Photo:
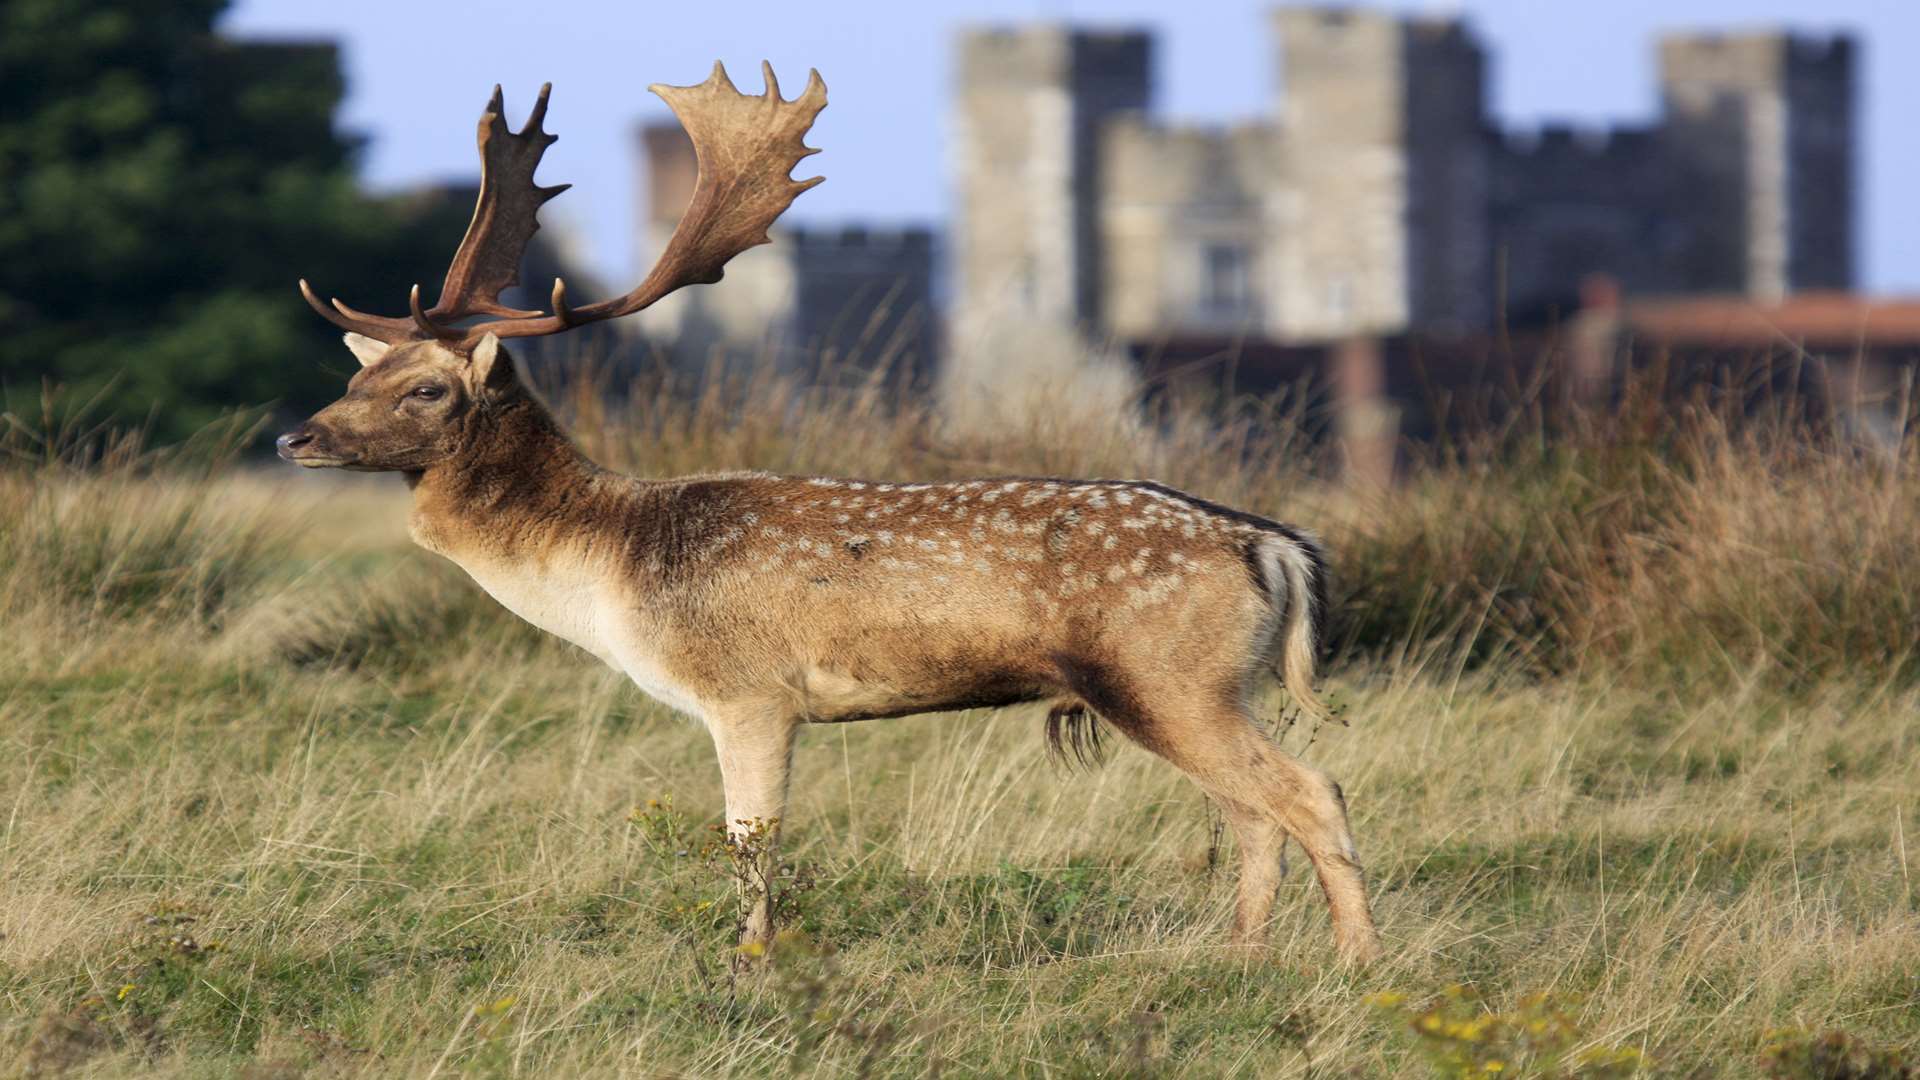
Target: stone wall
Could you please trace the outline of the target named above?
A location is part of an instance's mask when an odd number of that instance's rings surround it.
[[[1660,65],[1667,155],[1676,179],[1676,199],[1669,212],[1693,225],[1690,246],[1681,261],[1681,287],[1688,291],[1732,291],[1771,301],[1803,288],[1848,288],[1853,282],[1853,46],[1849,38],[1817,39],[1772,33],[1673,35],[1660,42]]]
[[[1266,300],[1287,337],[1309,339],[1393,332],[1409,323],[1408,166],[1405,132],[1406,71],[1403,61],[1404,24],[1394,15],[1368,10],[1294,7],[1276,10],[1271,17],[1280,55],[1281,80],[1277,111],[1287,182],[1278,196],[1276,234],[1284,239],[1269,261],[1275,271]]]
[[[1430,333],[1457,334],[1487,326],[1492,310],[1493,265],[1490,226],[1491,147],[1485,101],[1485,52],[1459,19],[1415,19],[1403,22],[1401,54],[1403,69],[1403,137],[1407,166],[1408,325]]]
[[[1654,129],[1578,130],[1564,126],[1547,126],[1534,131],[1507,133],[1495,149],[1493,177],[1494,297],[1501,322],[1529,324],[1569,316],[1579,305],[1582,286],[1593,275],[1607,275],[1631,292],[1667,292],[1679,287],[1675,266],[1689,239],[1684,223],[1667,211],[1675,195]]]
[[[1102,145],[1101,224],[1105,240],[1105,331],[1125,341],[1163,336],[1268,334],[1276,331],[1266,297],[1273,270],[1268,265],[1279,244],[1269,219],[1274,180],[1279,174],[1277,132],[1268,125],[1253,125],[1227,130],[1164,126],[1138,113],[1109,122]]]
[[[1074,330],[1100,321],[1101,244],[1098,197],[1098,140],[1104,121],[1113,113],[1146,108],[1150,87],[1150,38],[1141,32],[1100,33],[1056,27],[967,31],[961,36],[955,95],[956,227],[954,233],[957,285],[955,325],[961,335],[1012,320]]]
[[[935,243],[931,229],[879,229],[850,227],[839,229],[793,228],[783,235],[792,252],[794,289],[791,337],[810,359],[837,369],[864,372],[880,369],[924,380],[933,374],[940,332],[933,294]]]

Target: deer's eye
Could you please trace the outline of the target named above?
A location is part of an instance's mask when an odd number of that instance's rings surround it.
[[[444,389],[436,385],[426,384],[414,388],[408,393],[411,397],[426,401],[432,401],[441,398],[444,393]]]

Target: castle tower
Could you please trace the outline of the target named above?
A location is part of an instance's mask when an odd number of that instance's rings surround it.
[[[1462,22],[1454,19],[1407,19],[1389,13],[1350,8],[1288,7],[1272,13],[1281,67],[1278,113],[1285,158],[1280,240],[1271,304],[1288,338],[1330,338],[1415,329],[1442,331],[1479,327],[1490,318],[1489,138],[1484,105],[1484,53]]]
[[[1100,327],[1102,274],[1097,170],[1102,122],[1116,111],[1145,109],[1150,95],[1150,39],[1144,32],[1097,32],[1050,26],[1032,28],[975,30],[962,34],[957,67],[955,153],[957,212],[954,245],[956,262],[955,331],[959,339],[1013,322],[1070,333]]]
[[[1683,181],[1676,187],[1685,204],[1671,208],[1674,218],[1693,222],[1681,265],[1683,289],[1736,292],[1769,301],[1802,289],[1848,289],[1854,282],[1854,43],[1849,37],[1815,38],[1773,33],[1674,36],[1662,40],[1660,51],[1666,150]]]

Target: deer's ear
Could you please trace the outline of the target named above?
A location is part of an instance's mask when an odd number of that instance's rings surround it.
[[[393,346],[354,332],[347,332],[344,336],[345,344],[363,367],[372,366],[385,356]]]
[[[500,389],[513,379],[512,362],[510,357],[501,346],[498,337],[492,333],[486,333],[474,347],[470,355],[475,384],[490,389]]]

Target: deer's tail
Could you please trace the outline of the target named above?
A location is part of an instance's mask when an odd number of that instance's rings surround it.
[[[1332,715],[1312,686],[1326,612],[1326,562],[1323,550],[1313,536],[1290,528],[1261,542],[1263,561],[1266,565],[1271,601],[1281,617],[1272,666],[1285,689],[1302,710],[1319,721]]]

